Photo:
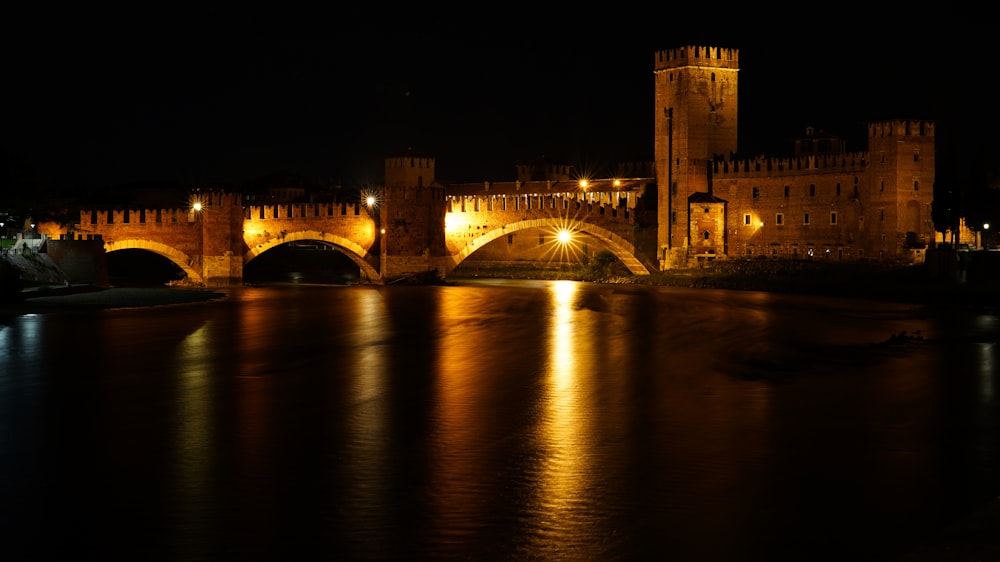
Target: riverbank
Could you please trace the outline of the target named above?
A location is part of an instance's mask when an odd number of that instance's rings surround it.
[[[226,298],[226,293],[207,289],[166,287],[136,288],[99,287],[86,285],[75,286],[34,288],[22,291],[22,301],[0,305],[0,320],[12,316],[56,312],[132,308],[145,308],[188,304],[222,299]]]
[[[591,282],[755,291],[796,294],[805,294],[925,304],[968,304],[1000,307],[1000,283],[961,283],[954,279],[934,277],[926,266],[886,266],[875,264],[853,263],[848,264],[805,261],[727,260],[715,262],[705,267],[654,272],[649,275],[634,275],[614,268],[604,271],[586,267],[559,269],[512,264],[462,265],[449,275],[449,279],[457,281],[466,278],[561,279]]]
[[[933,278],[924,266],[886,267],[861,264],[829,264],[810,262],[790,262],[731,260],[706,267],[658,272],[640,276],[617,270],[599,271],[585,267],[561,269],[516,265],[462,266],[449,275],[448,282],[479,278],[572,280],[584,282],[684,287],[819,295],[922,304],[969,305],[1000,310],[1000,284],[964,283]],[[22,314],[60,311],[167,306],[209,301],[224,298],[224,292],[197,287],[110,288],[87,285],[47,285],[22,290],[20,301],[0,305],[0,318]]]

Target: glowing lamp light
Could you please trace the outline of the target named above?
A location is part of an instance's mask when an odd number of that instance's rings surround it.
[[[580,179],[579,182],[579,186],[582,190],[587,188],[589,184],[588,180],[584,179]]]
[[[988,230],[990,228],[990,224],[985,222],[983,226],[984,230]],[[0,226],[2,226],[2,223],[0,223]]]
[[[572,239],[572,232],[566,229],[562,229],[557,232],[556,238],[558,242],[562,244],[568,244]]]
[[[194,211],[199,212],[202,210],[202,203],[199,201],[197,201],[193,203],[192,207]]]
[[[366,206],[370,209],[377,207],[379,204],[379,191],[375,188],[368,188],[362,190],[361,195],[362,200]]]

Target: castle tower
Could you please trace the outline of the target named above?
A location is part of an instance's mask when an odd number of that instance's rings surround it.
[[[687,248],[690,244],[688,198],[695,193],[710,193],[709,170],[713,157],[737,152],[737,96],[738,50],[714,47],[688,46],[656,52],[654,69],[655,85],[655,124],[654,141],[656,176],[658,188],[658,251],[661,270],[685,264]]]
[[[445,253],[444,230],[445,206],[444,188],[435,182],[435,159],[409,155],[385,159],[385,190],[380,204],[381,242],[380,272],[384,279],[438,270],[442,276],[444,270],[439,261]]]
[[[899,258],[900,249],[918,247],[933,243],[935,232],[931,211],[935,178],[935,138],[933,121],[895,120],[868,124],[869,165],[867,170],[870,175],[873,228],[870,232],[869,244],[887,259]]]

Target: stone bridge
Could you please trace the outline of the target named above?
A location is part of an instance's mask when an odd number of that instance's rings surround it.
[[[403,181],[387,169],[387,183],[372,203],[360,200],[262,205],[245,202],[240,193],[214,192],[197,193],[186,209],[81,210],[79,222],[51,235],[67,240],[102,239],[106,253],[132,248],[153,252],[180,266],[191,283],[212,286],[241,284],[244,266],[268,250],[285,243],[309,240],[335,247],[358,266],[362,280],[378,284],[403,276],[434,272],[445,278],[454,268],[478,251],[502,259],[533,259],[532,254],[559,244],[572,244],[578,253],[584,243],[584,254],[608,249],[635,275],[649,274],[649,260],[641,260],[636,250],[636,208],[650,180],[600,180],[587,183],[546,181],[423,186],[422,176],[406,175],[413,170],[403,159]],[[514,244],[515,234],[523,238]]]

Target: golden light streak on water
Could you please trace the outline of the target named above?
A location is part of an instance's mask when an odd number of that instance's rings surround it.
[[[211,497],[213,491],[212,482],[213,478],[211,461],[218,439],[214,433],[212,393],[210,388],[212,381],[209,359],[213,348],[210,325],[204,324],[181,341],[176,350],[177,395],[174,428],[171,434],[174,438],[174,452],[171,457],[175,468],[171,473],[175,476],[174,488],[169,497],[176,512],[176,520],[188,522],[192,527],[178,530],[178,534],[187,535],[178,545],[178,549],[207,540],[207,530],[211,528],[203,498]],[[201,536],[190,536],[191,528],[202,529]]]
[[[589,541],[601,541],[601,536],[594,534],[593,511],[586,508],[588,502],[587,491],[595,485],[594,475],[596,468],[590,464],[594,456],[592,437],[593,388],[588,376],[592,373],[589,364],[580,362],[581,355],[586,359],[592,349],[601,343],[586,337],[593,332],[586,324],[588,312],[574,308],[580,284],[572,281],[556,281],[551,284],[551,320],[545,350],[548,360],[544,376],[542,414],[537,432],[541,450],[537,465],[536,507],[539,530],[531,539],[530,549],[547,559],[572,559],[575,554],[592,553],[600,549]]]

